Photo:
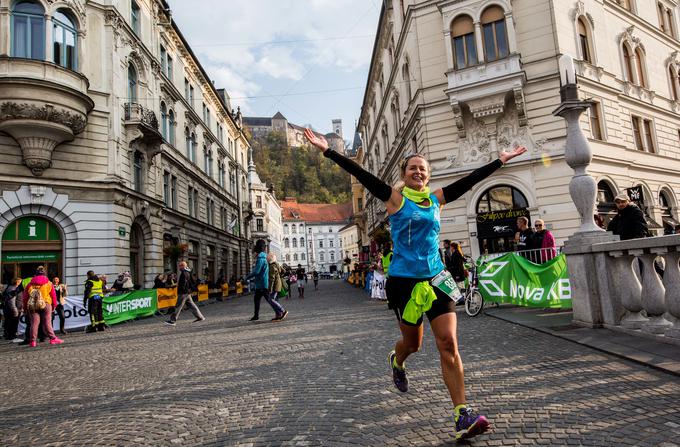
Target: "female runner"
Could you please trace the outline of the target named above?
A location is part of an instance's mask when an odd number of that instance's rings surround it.
[[[526,152],[526,147],[518,147],[510,152],[503,151],[498,159],[474,171],[467,176],[433,192],[427,187],[431,172],[430,165],[421,154],[413,154],[405,157],[400,165],[403,188],[393,188],[349,159],[329,148],[327,140],[306,128],[305,135],[309,142],[353,176],[374,196],[385,202],[390,221],[393,245],[393,256],[390,266],[390,272],[386,285],[386,294],[390,308],[394,310],[399,322],[401,338],[388,356],[395,386],[402,392],[409,390],[405,367],[406,358],[420,349],[423,336],[422,314],[427,314],[439,353],[443,378],[453,402],[456,439],[468,439],[484,432],[490,427],[487,418],[478,414],[466,403],[463,365],[458,349],[455,304],[455,283],[446,270],[439,253],[440,208],[458,198],[510,160]]]

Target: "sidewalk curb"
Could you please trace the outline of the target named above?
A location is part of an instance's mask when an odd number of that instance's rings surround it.
[[[640,365],[646,366],[652,369],[666,373],[680,378],[680,370],[677,371],[658,365],[639,360],[635,358],[610,350],[567,337],[555,331],[518,322],[503,316],[495,315],[487,310],[485,310],[484,315],[504,321],[558,338],[577,344],[588,347],[596,351],[612,355],[616,357],[630,361]]]

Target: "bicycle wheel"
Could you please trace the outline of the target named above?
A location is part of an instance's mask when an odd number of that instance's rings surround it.
[[[468,315],[472,317],[477,316],[482,310],[484,305],[484,301],[482,296],[478,290],[473,290],[470,294],[466,296],[465,303],[465,310]]]

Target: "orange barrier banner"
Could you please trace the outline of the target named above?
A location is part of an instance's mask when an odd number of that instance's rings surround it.
[[[157,291],[157,301],[159,309],[167,308],[176,306],[177,300],[178,299],[177,292],[177,288],[158,288]]]
[[[207,284],[201,284],[199,285],[198,286],[198,301],[205,301],[209,299],[209,289]]]
[[[223,284],[221,287],[223,297],[227,297],[229,294],[229,285],[227,284]]]
[[[242,294],[243,292],[243,284],[239,281],[237,281],[236,286],[236,293],[238,294]]]

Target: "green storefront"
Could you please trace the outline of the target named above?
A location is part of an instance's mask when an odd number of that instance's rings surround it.
[[[1,264],[1,282],[5,284],[11,281],[13,277],[24,277],[32,276],[36,268],[41,265],[46,267],[49,277],[62,276],[63,268],[63,262],[62,258],[63,248],[60,229],[53,222],[36,216],[30,216],[18,219],[8,224],[6,228],[2,229]]]

